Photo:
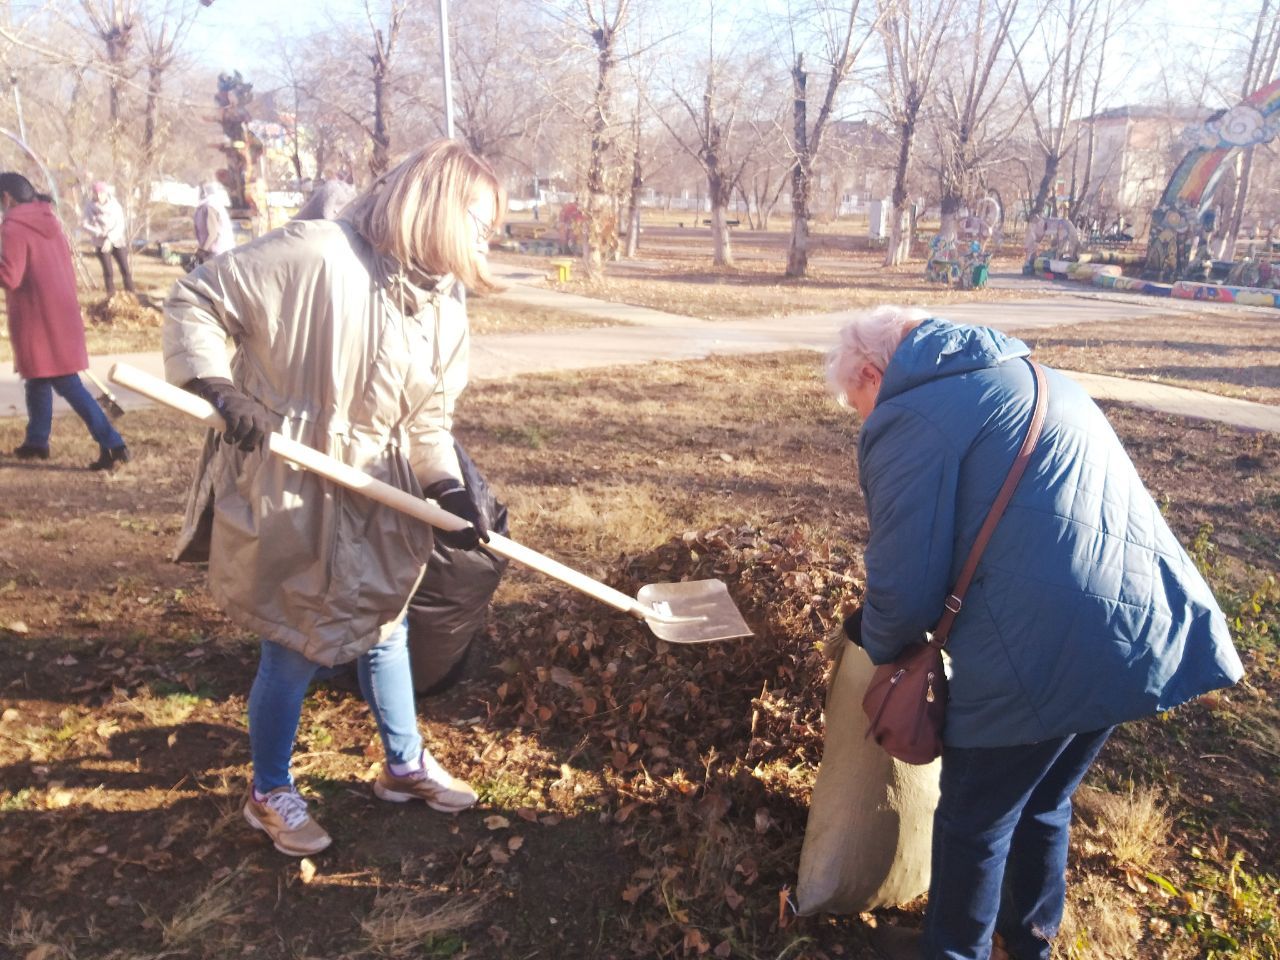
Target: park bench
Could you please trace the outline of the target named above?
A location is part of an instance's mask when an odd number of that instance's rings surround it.
[[[740,220],[736,219],[727,219],[725,222],[728,227],[736,227],[740,225]],[[703,224],[710,227],[714,222],[710,219],[703,219]]]
[[[504,225],[505,235],[511,239],[541,239],[548,230],[548,226],[540,223],[518,222],[509,222]]]

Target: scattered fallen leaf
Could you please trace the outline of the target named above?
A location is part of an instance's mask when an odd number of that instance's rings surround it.
[[[6,627],[7,630],[16,634],[25,634],[29,633],[29,627],[24,621],[16,620],[9,623]]]
[[[304,885],[312,883],[316,876],[317,869],[314,863],[310,858],[304,857],[299,864],[299,876],[301,881]]]
[[[495,814],[484,818],[484,823],[487,829],[493,831],[508,828],[511,822],[506,818],[500,815]]]

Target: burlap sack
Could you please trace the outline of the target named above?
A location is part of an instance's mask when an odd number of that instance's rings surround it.
[[[824,751],[813,793],[802,851],[796,895],[798,913],[854,913],[907,902],[926,892],[929,884],[932,819],[939,795],[940,760],[923,767],[897,762],[865,735],[867,722],[860,703],[875,668],[863,650],[845,639],[834,666],[826,705]]]

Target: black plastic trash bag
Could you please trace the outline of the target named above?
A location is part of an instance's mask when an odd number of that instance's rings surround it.
[[[482,547],[472,551],[452,549],[437,537],[424,576],[407,609],[408,645],[414,690],[417,695],[438,695],[456,684],[465,672],[474,641],[483,628],[489,605],[509,561]],[[505,536],[509,530],[507,508],[495,496],[467,453],[454,442],[466,487],[472,494],[491,531]],[[318,678],[350,692],[359,693],[355,661],[320,671]]]
[[[419,695],[433,695],[443,692],[457,683],[464,673],[473,642],[483,628],[490,601],[507,566],[507,560],[481,547],[470,551],[450,548],[437,537],[425,574],[408,607],[408,643],[411,659],[414,688]],[[460,445],[454,443],[465,482],[491,531],[505,536],[509,530],[507,508],[495,496],[477,467]]]

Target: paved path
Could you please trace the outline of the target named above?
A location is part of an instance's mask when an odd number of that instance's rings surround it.
[[[794,350],[826,351],[834,342],[837,329],[853,312],[723,321],[705,321],[645,308],[596,300],[528,283],[541,275],[504,265],[498,271],[509,286],[502,299],[623,321],[626,325],[530,333],[494,334],[472,338],[472,372],[475,380],[505,379],[525,374],[640,364],[660,360],[696,359],[714,355],[767,353]],[[950,305],[939,310],[951,319],[987,325],[1015,335],[1068,323],[1136,320],[1170,312],[1167,301],[1055,294],[1051,296],[1032,296],[1027,299]],[[1114,400],[1169,414],[1215,420],[1246,429],[1280,432],[1280,408],[1142,381],[1071,372],[1094,398]],[[121,360],[160,376],[163,366],[158,353],[94,357],[90,369],[104,381],[111,363]],[[0,416],[25,416],[22,384],[11,371],[0,372]],[[115,386],[110,387],[125,408],[145,405],[147,400]]]

